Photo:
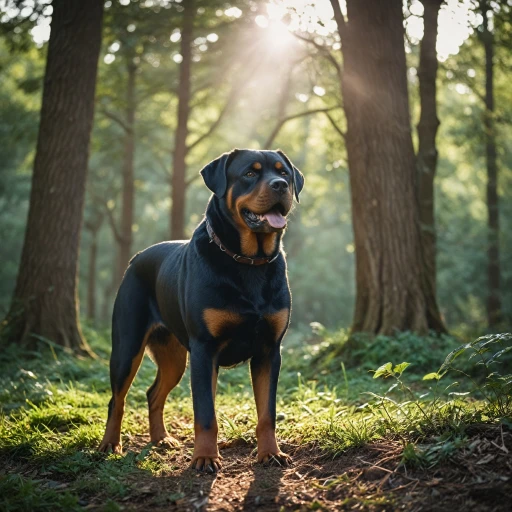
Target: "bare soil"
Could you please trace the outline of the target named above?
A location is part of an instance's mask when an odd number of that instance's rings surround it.
[[[429,468],[421,468],[402,463],[403,444],[399,441],[379,442],[348,451],[335,458],[328,457],[313,445],[299,446],[284,445],[283,449],[293,455],[294,464],[288,467],[264,466],[255,463],[254,447],[241,441],[221,446],[223,470],[214,476],[189,469],[191,450],[172,450],[156,449],[157,456],[167,460],[173,469],[158,476],[139,474],[136,481],[130,481],[134,476],[126,477],[133,490],[119,502],[124,510],[185,511],[274,511],[341,510],[390,511],[398,510],[417,511],[509,511],[512,507],[512,433],[499,426],[477,425],[470,428],[468,441],[451,456]],[[125,443],[124,450],[140,452],[149,441],[143,436],[134,436]],[[100,494],[80,501],[87,510],[94,510],[105,505],[105,497]]]

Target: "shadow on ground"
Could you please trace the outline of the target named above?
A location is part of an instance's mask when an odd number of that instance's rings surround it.
[[[403,445],[398,441],[376,443],[348,451],[336,458],[328,457],[314,446],[283,446],[295,458],[291,467],[264,467],[254,463],[254,447],[241,441],[221,448],[224,469],[216,476],[197,473],[187,468],[187,454],[175,454],[176,470],[170,474],[149,478],[146,483],[146,493],[140,502],[130,501],[125,504],[127,509],[143,509],[151,503],[152,510],[210,511],[351,510],[395,510],[508,511],[512,492],[512,434],[495,426],[483,425],[470,428],[471,435],[464,448],[447,457],[441,464],[428,468],[402,464]]]

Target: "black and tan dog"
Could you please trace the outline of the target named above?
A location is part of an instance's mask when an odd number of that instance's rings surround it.
[[[289,323],[291,302],[285,259],[281,246],[281,240],[293,202],[293,194],[297,199],[304,183],[304,177],[281,151],[235,150],[209,163],[201,172],[206,184],[213,194],[207,206],[205,218],[188,242],[163,242],[141,252],[132,259],[123,279],[114,305],[110,370],[113,396],[109,404],[106,432],[100,446],[101,451],[121,452],[120,434],[126,395],[147,349],[158,367],[156,379],[147,392],[151,442],[179,444],[167,431],[163,421],[163,410],[167,395],[179,382],[185,370],[188,350],[190,359],[195,432],[195,443],[192,468],[214,472],[220,468],[217,440],[217,423],[214,404],[219,366],[234,366],[249,359],[258,417],[257,429],[258,461],[267,462],[273,459],[286,464],[290,458],[279,449],[275,436],[276,392],[281,362],[280,345]]]

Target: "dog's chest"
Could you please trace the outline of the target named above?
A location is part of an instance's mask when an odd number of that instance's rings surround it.
[[[245,361],[258,354],[263,353],[280,340],[288,324],[289,312],[288,308],[276,311],[268,312],[264,314],[258,313],[235,313],[231,312],[227,315],[219,310],[216,314],[220,316],[225,315],[216,325],[212,323],[213,317],[205,315],[209,329],[214,332],[218,345],[219,356],[218,363],[222,366],[232,366]]]

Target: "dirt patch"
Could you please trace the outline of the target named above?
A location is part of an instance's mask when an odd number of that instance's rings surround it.
[[[402,464],[403,444],[398,441],[381,442],[348,451],[335,458],[328,457],[313,445],[299,446],[283,445],[284,450],[293,455],[294,463],[289,467],[264,467],[255,463],[254,446],[242,442],[221,446],[223,469],[218,475],[209,475],[189,470],[191,445],[186,443],[186,449],[169,451],[157,448],[153,455],[168,460],[171,469],[156,477],[145,473],[126,477],[131,489],[129,494],[117,501],[125,510],[228,511],[271,511],[340,510],[477,511],[509,511],[512,492],[512,434],[499,426],[471,426],[467,437],[457,449],[429,463],[431,467],[420,467],[418,462]],[[148,441],[144,436],[136,436],[125,442],[125,449],[139,453]],[[80,501],[85,508],[94,510],[104,505],[106,497],[99,494]],[[424,444],[425,451],[436,445]]]

